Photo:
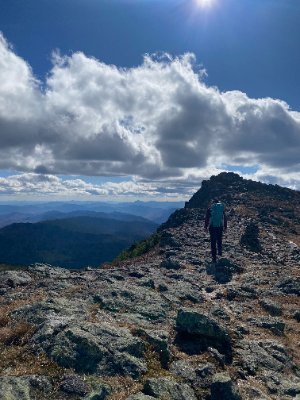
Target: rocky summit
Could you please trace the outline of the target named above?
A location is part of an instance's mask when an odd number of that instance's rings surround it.
[[[0,323],[0,399],[7,400],[79,399],[92,400],[195,400],[271,400],[300,399],[299,301],[300,287],[299,267],[300,263],[299,235],[300,231],[300,194],[296,191],[243,179],[234,173],[222,173],[202,183],[201,188],[182,209],[176,211],[149,241],[144,254],[95,269],[72,271],[38,263],[20,271],[13,270],[1,272],[0,287],[1,304]],[[215,196],[225,202],[228,218],[228,231],[224,238],[224,254],[215,264],[211,264],[209,235],[203,230],[205,210]],[[138,245],[131,249],[133,254],[138,254]]]

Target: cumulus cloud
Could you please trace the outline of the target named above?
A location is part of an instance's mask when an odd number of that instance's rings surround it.
[[[259,165],[259,173],[267,179],[280,178],[280,182],[292,181],[294,185],[299,186],[300,122],[300,112],[291,111],[285,102],[271,98],[251,99],[244,93],[234,91],[222,93],[216,87],[208,87],[203,80],[204,71],[197,69],[194,55],[188,54],[176,58],[169,57],[145,56],[142,64],[137,67],[124,69],[109,65],[78,52],[68,56],[53,55],[53,66],[43,85],[36,80],[28,63],[17,55],[4,37],[0,37],[0,169],[10,168],[24,173],[23,178],[28,175],[31,181],[42,174],[48,177],[52,174],[53,184],[61,185],[62,181],[54,175],[62,174],[111,176],[115,175],[134,176],[136,184],[147,185],[149,181],[175,183],[180,186],[186,183],[188,187],[198,178],[207,176],[208,171],[217,170],[222,165]]]
[[[94,196],[99,196],[109,199],[122,196],[136,198],[138,197],[167,199],[172,200],[180,198],[184,195],[190,196],[196,189],[195,187],[186,185],[179,190],[177,184],[170,184],[168,187],[161,183],[140,182],[133,179],[127,181],[117,182],[107,182],[100,184],[86,182],[82,179],[63,179],[57,176],[53,175],[30,173],[23,173],[0,178],[0,195],[13,196],[18,195],[34,197],[35,196],[41,197],[50,195],[55,197],[79,198],[85,199]]]

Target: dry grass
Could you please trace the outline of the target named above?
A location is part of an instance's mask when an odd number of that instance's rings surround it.
[[[7,325],[1,328],[0,329],[0,342],[7,346],[14,345],[19,345],[21,346],[27,343],[34,333],[35,331],[35,327],[26,321],[20,321],[14,324],[10,320]]]
[[[3,375],[19,376],[30,375],[44,375],[49,376],[58,377],[62,376],[65,372],[65,370],[47,358],[45,354],[36,355],[32,353],[28,346],[13,345],[7,346],[3,344],[0,344],[0,374]]]
[[[24,288],[17,291],[24,294],[24,298],[20,299],[14,300],[6,304],[0,303],[0,374],[17,376],[35,374],[55,375],[60,376],[62,369],[55,364],[44,355],[34,355],[27,344],[36,330],[35,326],[24,320],[13,320],[10,316],[11,312],[25,305],[32,304],[45,299],[46,295],[43,291],[38,291],[32,294],[24,292]]]
[[[99,305],[97,304],[91,304],[88,309],[88,314],[87,321],[93,323],[98,323],[99,321],[99,319],[97,315],[99,309]]]

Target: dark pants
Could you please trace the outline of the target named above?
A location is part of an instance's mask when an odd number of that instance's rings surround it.
[[[217,262],[216,261],[217,247],[218,249],[218,255],[221,256],[222,256],[222,241],[223,227],[210,227],[209,230],[210,234],[211,248],[211,253],[213,262]]]

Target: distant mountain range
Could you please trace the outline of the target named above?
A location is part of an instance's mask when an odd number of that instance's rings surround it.
[[[56,211],[45,213],[44,216],[52,219],[36,223],[14,223],[0,229],[0,263],[18,265],[26,265],[37,262],[49,263],[69,268],[81,268],[85,266],[98,266],[104,262],[111,261],[122,251],[137,241],[144,239],[155,231],[158,225],[142,217],[115,212],[109,214],[83,210],[67,213]],[[86,215],[77,215],[82,213]]]
[[[165,222],[171,213],[177,209],[183,207],[184,202],[145,202],[138,201],[134,202],[119,203],[89,202],[61,202],[35,203],[17,202],[9,204],[0,204],[0,228],[14,223],[29,222],[33,223],[53,219],[59,219],[80,216],[92,216],[93,212],[99,213],[108,214],[112,217],[122,220],[121,214],[140,216],[158,224]]]

